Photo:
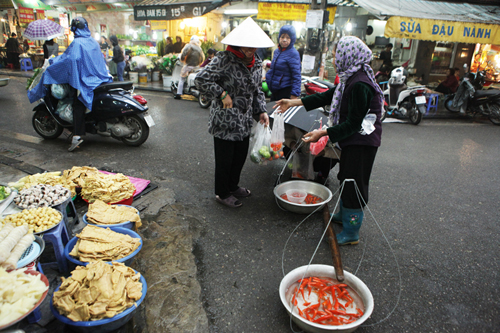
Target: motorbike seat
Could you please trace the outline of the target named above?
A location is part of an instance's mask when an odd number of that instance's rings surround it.
[[[500,90],[496,89],[490,89],[486,90],[479,90],[475,91],[474,96],[475,97],[484,97],[491,96],[500,95]]]
[[[324,85],[328,87],[328,89],[330,89],[336,86],[330,82],[322,80],[317,79],[313,81],[316,82],[317,82]]]
[[[125,90],[131,90],[133,87],[133,82],[129,81],[121,81],[123,82],[117,81],[119,82],[104,83],[94,89],[94,93],[96,93],[105,92],[113,89],[117,89],[121,88]]]

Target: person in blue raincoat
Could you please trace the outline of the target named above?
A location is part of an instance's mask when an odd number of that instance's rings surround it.
[[[293,47],[296,40],[296,32],[294,27],[290,25],[285,25],[280,29],[279,36],[279,41],[278,48],[275,50],[270,69],[266,74],[266,82],[272,94],[271,101],[276,101],[284,98],[293,99],[300,97],[301,87],[301,62],[299,52]]]
[[[74,123],[72,144],[68,150],[73,151],[77,146],[83,142],[82,136],[85,136],[85,123],[84,118],[86,109],[92,110],[92,105],[94,94],[94,89],[104,83],[108,83],[113,81],[107,70],[106,64],[99,45],[92,37],[85,18],[77,17],[71,21],[71,30],[75,36],[73,41],[62,55],[49,59],[50,65],[46,69],[38,85],[32,89],[28,91],[28,97],[31,103],[43,98],[48,92],[48,85],[57,84],[68,84],[73,88],[72,93],[74,94],[73,109],[73,125]]]

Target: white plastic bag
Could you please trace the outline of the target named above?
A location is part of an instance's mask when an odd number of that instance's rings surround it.
[[[68,84],[52,84],[51,87],[51,95],[57,99],[61,100],[67,97],[69,94],[71,90],[70,85]]]
[[[270,147],[271,136],[271,132],[269,128],[259,122],[256,127],[254,139],[250,156],[251,161],[255,163],[260,164],[268,160],[272,160],[271,148]]]
[[[73,123],[73,108],[72,106],[73,102],[73,98],[69,97],[71,98],[65,98],[60,100],[58,103],[56,112],[62,120],[67,121],[65,122]]]
[[[275,112],[274,111],[273,118],[274,118],[273,123],[270,146],[273,152],[273,157],[277,154],[279,155],[283,147],[283,143],[285,140],[285,135],[284,114]]]

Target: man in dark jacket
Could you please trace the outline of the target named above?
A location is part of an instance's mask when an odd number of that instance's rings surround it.
[[[123,76],[123,74],[125,66],[125,60],[124,55],[122,50],[118,44],[118,40],[116,36],[117,35],[113,35],[109,37],[109,39],[112,43],[113,47],[113,55],[112,60],[117,66],[117,72],[118,80],[120,81],[124,81]]]
[[[12,63],[14,67],[16,69],[20,68],[19,57],[19,53],[20,55],[22,49],[21,48],[19,41],[18,42],[16,33],[12,33],[10,38],[6,42],[5,46],[7,50],[7,63]]]
[[[285,98],[290,98],[294,99],[300,97],[301,85],[301,67],[300,56],[298,52],[294,47],[296,36],[295,28],[290,25],[286,25],[280,28],[278,49],[275,50],[270,69],[266,74],[266,81],[268,86],[272,93],[271,101],[275,101]]]

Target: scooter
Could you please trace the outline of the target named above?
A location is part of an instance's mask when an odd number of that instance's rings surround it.
[[[387,115],[392,115],[394,114],[399,116],[408,117],[413,125],[418,125],[421,121],[426,111],[426,98],[424,94],[426,89],[423,85],[411,87],[407,87],[406,83],[406,78],[403,67],[398,67],[391,72],[391,77],[388,82],[388,88],[384,92],[385,103],[382,112],[381,120],[383,121]]]
[[[183,94],[186,94],[198,97],[199,106],[203,108],[208,108],[212,101],[208,99],[202,94],[198,91],[195,85],[194,80],[198,72],[201,71],[201,68],[197,68],[191,72],[190,72],[184,84],[183,90]],[[181,70],[183,66],[179,59],[178,61],[177,59],[172,75],[171,91],[174,97],[175,97],[177,93],[178,86],[180,79]]]
[[[455,94],[449,96],[445,101],[445,108],[451,112],[460,112],[474,116],[478,114],[486,116],[494,124],[500,126],[500,90],[495,89],[481,90],[484,85],[486,80],[486,76],[484,70],[474,75],[474,73],[470,73],[462,79],[460,85]]]
[[[139,95],[133,95],[134,86],[132,82],[114,82],[103,84],[94,89],[94,97],[92,107],[92,111],[85,114],[85,128],[87,133],[110,137],[120,140],[127,145],[132,146],[139,146],[145,142],[149,135],[149,128],[155,125],[151,116],[147,114],[148,109],[147,102],[145,98]],[[32,120],[32,124],[36,132],[45,139],[55,139],[59,137],[65,128],[72,130],[73,124],[61,119],[56,112],[59,100],[52,96],[49,90],[47,94],[33,110],[34,114]]]

